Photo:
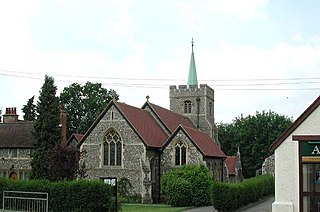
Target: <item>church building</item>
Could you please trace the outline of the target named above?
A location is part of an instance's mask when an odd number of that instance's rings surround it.
[[[205,164],[215,179],[221,181],[225,178],[225,155],[216,139],[216,127],[214,119],[214,90],[206,84],[198,84],[192,41],[192,49],[188,81],[187,85],[170,86],[169,90],[170,96],[170,110],[150,102],[149,97],[140,109],[114,100],[109,103],[85,134],[77,146],[86,154],[80,163],[86,163],[88,179],[115,179],[127,178],[133,186],[130,193],[141,195],[143,203],[158,203],[160,199],[160,184],[161,176],[171,169],[187,164]]]

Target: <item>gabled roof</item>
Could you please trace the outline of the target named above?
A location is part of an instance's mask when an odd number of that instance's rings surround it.
[[[84,135],[82,134],[78,134],[75,133],[73,134],[75,138],[78,142],[80,142]]]
[[[143,108],[149,106],[155,116],[157,116],[158,122],[149,111],[131,106],[126,104],[113,101],[112,100],[95,121],[78,144],[78,148],[82,144],[109,109],[113,104],[118,109],[120,113],[140,138],[147,147],[160,149],[165,147],[176,134],[181,130],[185,133],[203,155],[207,157],[225,158],[226,156],[213,139],[206,133],[195,128],[191,121],[183,116],[148,102],[144,104]],[[170,139],[159,123],[159,120],[171,133]]]
[[[235,171],[236,166],[237,158],[236,156],[227,156],[227,157],[225,161],[228,171],[229,176],[230,175],[235,175],[236,173],[236,169]]]
[[[142,109],[146,108],[148,106],[157,117],[160,121],[166,128],[171,133],[172,133],[176,130],[179,125],[187,126],[188,127],[195,128],[195,126],[191,120],[187,117],[169,110],[159,106],[151,103],[147,101],[142,107]]]
[[[33,122],[16,122],[12,123],[1,123],[0,126],[0,148],[34,148],[33,141],[33,137],[32,133],[33,127]]]
[[[223,151],[219,148],[215,140],[210,137],[209,134],[206,133],[197,129],[192,128],[180,125],[167,141],[164,147],[168,145],[172,138],[181,130],[187,135],[189,139],[203,155],[203,156],[207,157],[222,158],[226,158],[226,156]]]
[[[120,110],[126,118],[127,120],[140,136],[147,146],[152,147],[160,148],[164,144],[168,137],[166,133],[165,132],[148,111],[141,109],[122,103],[120,103],[116,102],[115,104]]]
[[[147,147],[154,148],[160,148],[164,144],[168,137],[164,130],[160,126],[148,111],[128,105],[124,103],[114,102],[116,101],[111,101],[108,105],[93,123],[85,134],[78,146],[80,146],[103,117],[106,114],[110,107],[114,105],[119,111],[120,113],[141,139]]]
[[[77,144],[80,143],[81,139],[83,138],[84,134],[81,134],[73,133],[69,138],[67,142],[67,145],[69,145],[71,141],[75,140]]]
[[[320,104],[320,96],[318,96],[318,98],[302,113],[293,123],[290,127],[281,134],[271,146],[270,149],[272,153],[279,145],[281,145],[284,140],[293,133],[293,131],[297,129],[309,116]]]

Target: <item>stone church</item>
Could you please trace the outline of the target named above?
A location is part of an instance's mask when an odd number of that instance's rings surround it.
[[[227,157],[221,149],[216,137],[216,129],[214,117],[214,90],[206,84],[198,84],[194,57],[193,44],[192,49],[188,81],[187,85],[170,86],[170,110],[164,108],[150,102],[148,98],[141,108],[134,107],[114,100],[110,102],[88,130],[78,144],[79,149],[86,153],[82,160],[86,164],[88,179],[120,179],[124,177],[130,180],[133,187],[130,192],[141,195],[143,203],[158,203],[160,199],[160,180],[162,175],[172,168],[188,164],[205,164],[209,169],[213,177],[217,180],[223,181],[226,174],[224,161]]]

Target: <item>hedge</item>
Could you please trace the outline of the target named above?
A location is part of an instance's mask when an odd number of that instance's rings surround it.
[[[213,182],[213,186],[211,187],[212,201],[214,208],[220,211],[233,211],[237,209],[250,203],[256,202],[263,197],[274,193],[274,180],[272,176],[266,175],[262,175],[256,177],[247,179],[240,183],[229,183]]]
[[[225,183],[214,181],[211,176],[207,167],[203,165],[189,165],[174,169],[173,169],[166,173],[161,179],[161,192],[167,203],[173,206],[199,206],[212,205],[220,211],[233,211],[250,203],[256,202],[263,197],[274,193],[274,180],[272,176],[267,175],[263,175],[247,179],[240,183]]]
[[[14,191],[43,192],[47,192],[49,195],[49,211],[57,212],[64,211],[114,211],[115,205],[115,198],[113,188],[99,180],[86,180],[70,181],[54,182],[50,182],[46,180],[31,180],[27,181],[23,180],[11,180],[3,178],[0,178],[0,205],[2,205],[3,195],[3,190]]]

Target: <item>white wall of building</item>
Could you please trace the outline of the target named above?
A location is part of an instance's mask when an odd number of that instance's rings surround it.
[[[272,206],[272,212],[294,212],[299,211],[299,156],[298,141],[292,141],[292,135],[320,135],[320,108],[318,107],[311,113],[307,119],[295,129],[291,135],[286,138],[287,139],[275,149],[275,201]]]

